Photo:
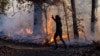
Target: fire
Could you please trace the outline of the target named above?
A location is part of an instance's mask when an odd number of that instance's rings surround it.
[[[24,31],[24,29],[23,28],[19,29],[16,33],[18,35],[22,34]]]
[[[9,37],[13,36],[9,33],[9,34],[6,35]]]
[[[48,24],[47,29],[48,27],[47,31],[48,29],[48,34],[50,34],[54,33],[52,27],[53,29],[53,21],[51,17],[50,18],[48,21],[48,22],[47,26]]]
[[[20,30],[16,32],[17,35],[24,34],[32,35],[33,33],[33,31],[29,28],[24,28],[26,29],[22,28]]]
[[[54,41],[54,36],[52,36],[49,41],[49,43],[53,43]],[[67,34],[62,34],[62,38],[65,39],[67,39]],[[59,41],[61,39],[57,37],[57,41]]]
[[[31,35],[32,34],[33,34],[32,30],[28,28],[26,28],[26,32]]]
[[[50,35],[54,33],[53,28],[52,30],[53,26],[53,21],[51,17],[50,15],[47,23],[47,27],[48,28],[44,27],[44,32],[48,33],[48,35]]]

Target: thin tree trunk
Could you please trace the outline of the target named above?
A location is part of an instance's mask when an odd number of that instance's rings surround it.
[[[75,4],[75,0],[71,0],[71,4],[73,12],[72,14],[73,22],[73,28],[74,34],[74,38],[77,39],[79,38],[78,28],[77,23],[76,13]]]
[[[45,42],[44,44],[47,45],[49,45],[48,41],[49,43],[49,41],[47,37],[48,37],[48,29],[47,25],[48,27],[47,18],[47,8],[49,7],[44,5],[44,14],[46,22],[45,26],[46,24],[46,31]]]
[[[66,23],[67,31],[68,39],[70,42],[69,33],[68,28],[69,30],[68,25],[68,21],[67,23],[68,19],[67,21],[68,16],[67,15],[67,11],[65,10],[67,10],[64,2],[63,1],[63,5],[66,18],[65,17]]]
[[[44,6],[44,13],[46,21],[46,31],[48,35],[48,30],[47,25],[48,27],[47,22],[47,7],[49,6]]]
[[[95,11],[96,1],[94,0],[92,0],[92,4],[91,17],[91,32],[95,33],[94,32],[95,26],[95,19],[96,21],[95,15]]]

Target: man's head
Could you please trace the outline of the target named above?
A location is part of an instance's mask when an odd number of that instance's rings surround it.
[[[56,20],[60,20],[60,19],[59,15],[57,15],[55,16]]]

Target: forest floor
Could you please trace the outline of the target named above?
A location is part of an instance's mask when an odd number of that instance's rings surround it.
[[[77,47],[71,47],[66,49],[62,48],[59,48],[55,50],[55,49],[52,48],[54,47],[24,47],[26,46],[22,47],[20,47],[16,46],[18,47],[14,47],[8,46],[10,47],[6,46],[0,46],[0,56],[100,56],[100,51],[94,48],[93,46],[83,47],[75,48]]]
[[[100,56],[100,50],[97,50],[94,45],[85,46],[81,47],[76,47],[78,46],[72,47],[73,46],[66,48],[68,49],[64,49],[63,46],[61,46],[57,49],[55,50],[53,47],[55,46],[36,46],[38,47],[34,46],[36,47],[32,46],[27,46],[19,44],[21,45],[19,45],[15,44],[10,42],[10,43],[4,41],[0,41],[0,56]]]

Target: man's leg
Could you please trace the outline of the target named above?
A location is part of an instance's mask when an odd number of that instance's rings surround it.
[[[60,36],[60,40],[61,40],[65,48],[67,48],[66,44],[63,39],[62,37],[62,33],[60,33],[59,36]]]
[[[55,49],[59,48],[58,47],[57,40],[56,42],[57,34],[58,33],[55,33],[54,38],[55,45]]]

